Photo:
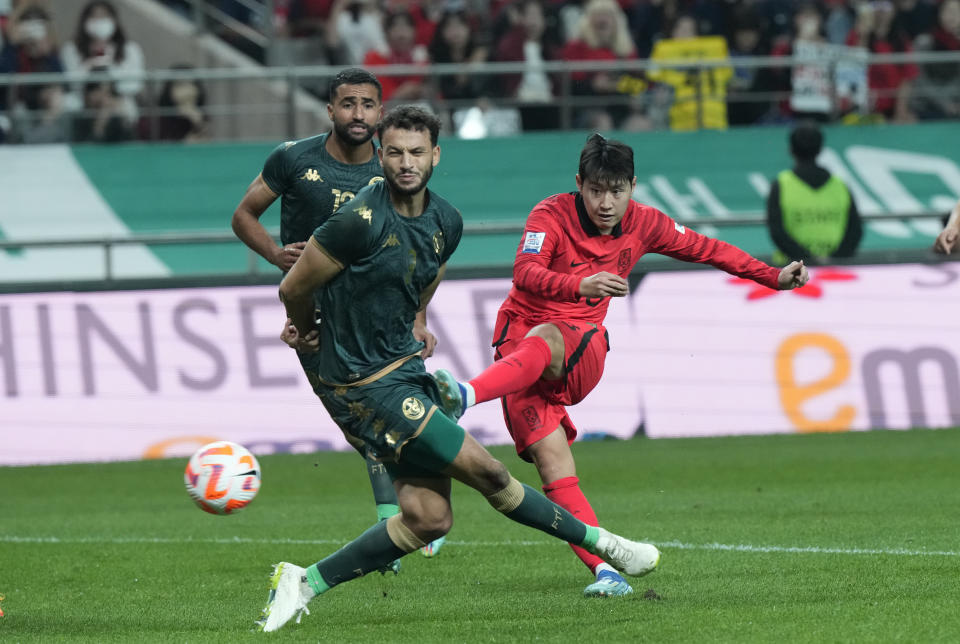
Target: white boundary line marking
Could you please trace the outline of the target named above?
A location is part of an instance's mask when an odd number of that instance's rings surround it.
[[[229,544],[292,545],[343,545],[347,540],[325,539],[261,539],[241,537],[215,538],[149,537],[68,537],[0,535],[0,543],[45,544],[198,544],[225,545]],[[859,548],[815,546],[776,546],[770,545],[709,543],[695,544],[676,541],[652,541],[655,545],[666,550],[688,550],[727,551],[751,553],[826,554],[855,555],[960,557],[960,551],[948,550],[923,550],[896,548]],[[447,544],[464,547],[517,547],[544,546],[554,542],[545,540],[464,541],[448,540]]]

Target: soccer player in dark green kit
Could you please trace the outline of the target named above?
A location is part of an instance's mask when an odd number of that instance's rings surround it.
[[[334,126],[331,132],[281,144],[269,155],[260,174],[253,180],[233,215],[232,226],[235,233],[246,245],[286,273],[293,266],[315,229],[323,223],[342,205],[351,199],[364,187],[383,180],[381,167],[372,138],[382,114],[381,85],[374,75],[364,69],[352,68],[339,72],[330,82],[328,114]],[[384,520],[398,512],[399,508],[392,483],[381,462],[360,446],[356,446],[365,457],[379,519]],[[281,199],[281,246],[277,246],[259,219],[279,195]],[[426,313],[418,313],[412,336],[423,343],[422,355],[426,358],[433,353],[437,338],[426,329]],[[434,555],[443,543],[442,539],[426,545],[423,552],[427,557]],[[301,364],[308,373],[310,367],[301,355]],[[399,562],[389,567],[396,573],[399,569]]]
[[[309,374],[316,393],[345,434],[381,457],[395,483],[401,512],[377,524],[337,551],[306,569],[284,561],[275,565],[268,602],[258,623],[263,631],[274,631],[307,611],[307,602],[338,584],[361,577],[445,534],[452,524],[451,479],[456,479],[482,493],[493,507],[511,519],[592,551],[626,574],[643,575],[656,568],[661,554],[654,546],[625,539],[598,527],[588,526],[532,488],[521,484],[471,436],[443,413],[438,387],[426,369],[411,332],[417,313],[426,307],[444,275],[447,260],[459,244],[463,224],[459,212],[426,186],[441,153],[437,143],[440,120],[417,106],[401,106],[391,111],[379,125],[380,155],[385,181],[366,188],[315,231],[302,256],[283,280],[279,291],[289,316],[281,337],[302,354],[318,355],[316,372]],[[318,325],[314,315],[314,294],[318,292],[324,316]]]

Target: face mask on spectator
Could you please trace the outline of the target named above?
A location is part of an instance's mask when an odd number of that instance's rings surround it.
[[[20,35],[25,41],[35,42],[43,40],[47,35],[47,26],[46,21],[34,19],[21,21],[17,29]]]
[[[114,34],[116,29],[116,25],[114,20],[110,18],[91,18],[85,22],[85,31],[90,37],[101,40],[109,40]]]

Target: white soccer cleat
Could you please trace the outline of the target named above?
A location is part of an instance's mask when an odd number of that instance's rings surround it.
[[[655,546],[645,543],[632,541],[611,533],[603,528],[599,528],[600,535],[595,548],[595,553],[619,571],[632,576],[643,576],[656,569],[660,560],[660,552]]]
[[[306,604],[316,595],[307,582],[306,569],[287,562],[280,562],[274,566],[274,571],[270,578],[270,591],[267,603],[263,610],[261,617],[256,622],[261,631],[268,632],[277,631],[295,616],[297,624],[304,614],[310,614]]]

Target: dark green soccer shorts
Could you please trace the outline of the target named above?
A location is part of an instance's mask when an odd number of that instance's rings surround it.
[[[333,419],[355,447],[383,460],[384,465],[393,478],[437,478],[458,453],[465,437],[463,429],[444,416],[440,406],[440,393],[434,380],[425,370],[422,359],[415,357],[381,378],[366,385],[349,387],[328,385],[311,378],[314,390]]]

